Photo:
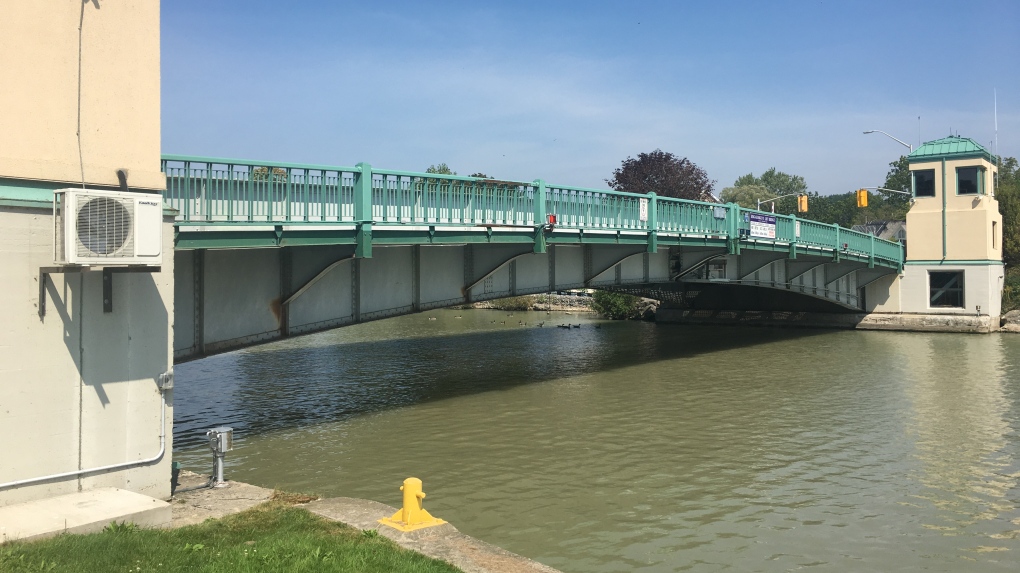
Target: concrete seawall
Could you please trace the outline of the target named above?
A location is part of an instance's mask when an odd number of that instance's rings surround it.
[[[987,333],[999,331],[999,318],[986,316],[873,313],[826,313],[769,311],[694,310],[663,307],[658,308],[656,322],[687,324],[822,328],[927,332]]]
[[[379,523],[379,518],[392,516],[398,509],[370,500],[341,497],[337,498],[319,499],[296,505],[320,516],[364,531],[373,530],[404,548],[447,562],[467,573],[561,573],[555,569],[459,532],[454,526],[449,523],[409,532],[403,532]],[[200,523],[209,518],[216,519],[253,508],[274,498],[274,490],[231,480],[229,487],[220,489],[197,489],[175,495],[171,503],[173,510],[172,528]],[[181,488],[198,486],[206,482],[207,477],[191,472],[183,471],[179,479]]]

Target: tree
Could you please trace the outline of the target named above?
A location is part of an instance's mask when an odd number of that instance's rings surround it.
[[[901,156],[899,159],[889,164],[890,168],[883,186],[888,189],[911,192],[911,176],[907,156]]]
[[[649,153],[639,153],[636,159],[629,157],[613,172],[613,177],[605,181],[611,188],[617,191],[642,194],[653,192],[660,196],[699,200],[705,199],[713,190],[715,181],[709,179],[705,171],[686,158],[680,158],[670,153],[657,149]]]
[[[995,196],[999,204],[999,210],[1003,217],[1002,234],[1003,259],[1008,268],[1020,264],[1020,167],[1016,158],[1008,158],[999,158],[999,167],[995,192]]]
[[[779,196],[795,194],[802,194],[807,192],[807,186],[805,180],[800,176],[787,174],[783,172],[779,172],[774,166],[763,173],[761,177],[756,177],[752,174],[748,174],[740,177],[734,182],[734,187],[748,186],[753,185],[763,187],[775,196]]]
[[[765,200],[773,198],[777,196],[761,185],[750,184],[724,188],[720,194],[720,198],[723,202],[730,203],[736,203],[743,207],[753,209],[758,209],[758,200]]]
[[[457,175],[456,171],[452,171],[450,167],[445,163],[441,163],[437,165],[431,165],[426,169],[426,173],[432,174],[449,175]]]
[[[475,172],[470,175],[470,177],[480,178],[485,179],[489,179],[492,178],[488,175],[484,173],[480,172]]]

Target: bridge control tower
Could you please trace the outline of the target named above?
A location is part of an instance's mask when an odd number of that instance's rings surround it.
[[[969,138],[952,136],[925,143],[908,156],[912,182],[913,205],[907,215],[907,229],[910,237],[903,274],[889,285],[888,292],[872,310],[878,313],[901,313],[900,321],[905,324],[913,321],[936,330],[966,330],[986,332],[998,329],[1003,283],[1002,238],[1002,219],[994,193],[996,167],[992,154],[985,148]]]

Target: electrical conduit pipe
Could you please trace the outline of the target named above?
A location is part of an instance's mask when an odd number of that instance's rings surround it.
[[[0,490],[54,480],[69,477],[76,477],[88,474],[128,468],[145,465],[159,461],[164,456],[166,447],[166,400],[165,395],[161,390],[161,427],[159,439],[160,443],[159,451],[154,457],[133,461],[55,474],[4,483],[0,483]]]

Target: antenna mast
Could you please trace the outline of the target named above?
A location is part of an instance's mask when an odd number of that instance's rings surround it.
[[[998,152],[997,145],[998,141],[997,132],[997,89],[993,88],[993,95],[994,117],[994,149],[996,156],[996,160],[998,164]]]

